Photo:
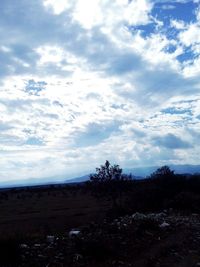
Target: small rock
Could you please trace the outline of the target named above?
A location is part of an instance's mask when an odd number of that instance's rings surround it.
[[[80,230],[78,230],[72,229],[69,233],[69,237],[71,238],[79,235],[80,234]]]
[[[160,228],[166,228],[170,226],[170,224],[165,222],[164,222],[158,226],[160,226]]]
[[[132,215],[132,219],[137,221],[138,220],[143,220],[147,218],[148,217],[144,214],[136,212],[136,213]]]
[[[55,241],[55,237],[50,235],[49,234],[46,238],[47,242],[49,243],[53,243]]]
[[[25,249],[29,248],[27,244],[22,244],[21,243],[20,248]]]
[[[75,254],[73,259],[74,261],[78,261],[82,260],[83,256],[80,254]]]

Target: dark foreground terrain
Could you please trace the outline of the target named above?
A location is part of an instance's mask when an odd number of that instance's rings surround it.
[[[0,267],[18,267],[22,266],[39,267],[71,267],[104,267],[111,266],[118,267],[122,266],[145,267],[192,267],[200,266],[200,175],[187,176],[175,175],[171,172],[161,169],[148,179],[139,181],[131,180],[126,177],[122,179],[99,181],[98,176],[94,176],[94,181],[77,185],[59,185],[39,187],[32,187],[4,190],[0,190]]]
[[[105,215],[106,210],[110,208],[111,202],[105,199],[98,200],[89,192],[84,190],[82,186],[58,186],[37,187],[23,188],[0,191],[0,238],[26,237],[41,236],[51,233],[55,233],[68,230],[72,227],[76,227],[89,222],[92,220],[101,220]]]
[[[121,217],[110,222],[106,221],[100,224],[90,224],[85,226],[74,232],[76,234],[68,233],[64,235],[52,236],[48,236],[36,243],[27,243],[21,245],[22,262],[20,266],[75,266],[89,266],[93,267],[98,266],[113,266],[117,267],[128,266],[138,267],[169,266],[173,267],[178,266],[187,267],[200,266],[200,219],[199,215],[195,214],[188,216],[184,216],[177,214],[158,213],[146,214],[135,213],[131,216]]]

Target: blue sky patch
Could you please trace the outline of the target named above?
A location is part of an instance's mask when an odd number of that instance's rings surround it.
[[[174,2],[156,3],[154,6],[154,8],[152,12],[152,15],[156,17],[160,20],[164,22],[165,25],[169,25],[171,19],[182,20],[188,23],[193,22],[197,19],[196,18],[195,9],[196,9],[198,5],[192,1],[191,1],[184,3],[173,1]],[[175,8],[166,8],[167,6],[172,7],[172,6]]]
[[[26,83],[25,90],[27,92],[32,95],[39,95],[40,92],[45,89],[45,88],[47,84],[45,81],[39,81],[37,82],[32,79],[30,80]]]
[[[44,144],[42,140],[38,138],[34,137],[30,137],[30,139],[29,137],[25,143],[26,145],[37,146],[43,146]]]
[[[171,115],[176,114],[174,115],[181,114],[187,114],[191,116],[193,115],[192,111],[189,109],[185,109],[173,107],[171,107],[161,110],[162,113],[167,114],[173,114]]]
[[[177,58],[180,62],[184,63],[182,62],[190,61],[194,60],[197,56],[194,52],[195,51],[192,51],[191,47],[186,49],[185,49],[184,53],[181,54],[177,56]]]

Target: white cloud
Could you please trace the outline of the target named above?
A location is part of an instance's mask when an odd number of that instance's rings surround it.
[[[22,12],[21,16],[10,9],[10,24],[6,24],[8,17],[2,14],[1,18],[6,27],[0,29],[3,34],[0,43],[0,54],[4,68],[0,70],[1,81],[0,88],[0,129],[2,129],[0,148],[2,156],[0,163],[0,173],[2,181],[14,176],[18,179],[32,177],[42,177],[67,174],[67,178],[77,174],[77,165],[82,172],[93,169],[107,159],[129,167],[171,162],[184,163],[194,163],[198,161],[191,148],[187,147],[187,153],[178,149],[170,149],[166,144],[184,136],[187,143],[194,144],[193,138],[185,129],[190,119],[195,125],[194,130],[199,130],[199,121],[197,117],[200,113],[197,103],[186,108],[192,112],[177,114],[163,113],[162,109],[179,110],[183,111],[186,107],[184,103],[174,104],[175,100],[179,101],[188,99],[190,95],[197,100],[199,92],[199,82],[197,78],[198,60],[193,61],[194,72],[191,66],[179,62],[176,57],[184,52],[184,47],[192,45],[195,52],[200,53],[197,47],[199,24],[187,25],[177,20],[170,21],[172,26],[181,31],[177,40],[169,38],[165,32],[161,30],[164,24],[150,13],[154,3],[146,0],[134,1],[118,0],[113,2],[105,0],[101,1],[57,1],[49,0],[42,2],[38,0],[33,5],[25,0],[19,0]],[[159,25],[154,33],[145,36],[133,26],[145,25],[150,22]],[[168,135],[168,140],[160,139],[160,145],[155,143],[155,136]],[[169,46],[173,46],[173,52],[169,51]],[[12,30],[12,34],[6,34]],[[4,2],[5,7],[9,4]]]
[[[173,27],[177,29],[178,30],[183,30],[187,28],[185,27],[187,27],[185,22],[180,20],[171,19],[170,23],[171,25],[171,27]]]
[[[54,63],[58,63],[63,60],[64,50],[63,52],[62,48],[53,46],[54,47],[49,46],[45,46],[43,47],[38,47],[36,50],[36,51],[40,56],[39,64],[44,64],[49,62]]]
[[[44,0],[44,6],[47,8],[51,8],[56,15],[59,15],[60,14],[70,7],[71,5],[72,0]]]
[[[112,2],[107,0],[101,1],[98,0],[94,1],[90,0],[84,1],[79,0],[76,4],[75,10],[73,14],[74,19],[78,21],[84,28],[89,29],[95,26],[101,25],[107,28],[119,27],[121,23],[127,23],[130,25],[146,24],[149,20],[149,12],[151,11],[152,5],[146,0],[140,0],[133,1],[123,0],[119,0]]]
[[[200,42],[200,29],[199,25],[195,24],[190,24],[192,25],[189,25],[187,29],[179,34],[179,38],[182,43],[186,46],[189,46]]]
[[[176,8],[174,5],[166,5],[168,4],[164,5],[163,4],[162,9],[167,10],[172,10]]]

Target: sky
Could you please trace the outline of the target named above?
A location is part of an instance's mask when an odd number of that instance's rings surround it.
[[[200,0],[175,0],[112,0],[0,0],[0,182],[16,180],[59,177],[72,178],[86,173],[108,160],[125,168],[171,164],[199,164],[200,138]]]

